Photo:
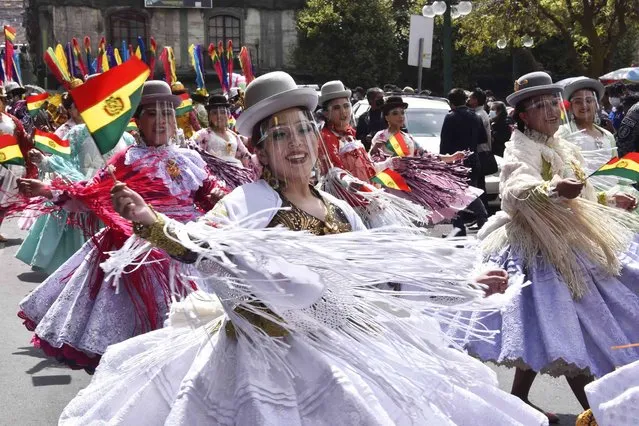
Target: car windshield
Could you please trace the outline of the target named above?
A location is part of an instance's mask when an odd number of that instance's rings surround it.
[[[439,137],[441,133],[444,118],[448,111],[444,110],[430,109],[413,109],[409,107],[406,111],[407,117],[407,127],[410,134],[415,137]]]

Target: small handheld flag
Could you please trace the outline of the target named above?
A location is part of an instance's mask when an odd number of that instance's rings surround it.
[[[44,93],[30,96],[26,97],[26,105],[28,113],[31,117],[35,117],[42,108],[49,97],[48,93]]]
[[[101,154],[106,154],[114,148],[123,134],[140,102],[143,85],[149,75],[150,71],[147,64],[134,57],[121,65],[113,68],[94,78],[90,79],[84,84],[71,91],[74,102],[95,142]]]
[[[131,119],[125,130],[127,131],[125,132],[130,132],[139,131],[138,124],[137,126],[137,122],[135,119]]]
[[[56,134],[44,132],[35,128],[34,137],[34,146],[41,151],[66,158],[69,158],[71,154],[71,150],[69,141],[59,138]]]
[[[639,153],[635,152],[632,152],[621,158],[616,157],[612,159],[607,163],[594,172],[591,176],[610,175],[622,177],[639,183]]]
[[[178,107],[175,112],[176,116],[181,116],[193,110],[193,102],[188,93],[184,93],[179,95],[177,95],[181,98],[181,103]]]
[[[25,165],[25,161],[15,136],[6,134],[4,135],[0,135],[0,164],[5,165]]]
[[[371,177],[371,182],[380,184],[389,188],[407,192],[411,192],[411,189],[401,175],[395,171],[390,169],[386,169],[379,173],[372,178]]]

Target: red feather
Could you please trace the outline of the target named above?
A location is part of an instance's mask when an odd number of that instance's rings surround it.
[[[85,51],[89,53],[91,53],[91,43],[90,38],[89,36],[85,36],[84,39],[84,43]]]
[[[74,53],[75,60],[76,60],[82,74],[83,78],[89,74],[88,70],[82,58],[82,52],[78,41],[76,38],[72,38],[72,42]]]
[[[172,77],[171,68],[166,48],[164,49],[163,49],[160,55],[160,60],[163,66],[165,77],[166,82],[170,85],[172,84]]]

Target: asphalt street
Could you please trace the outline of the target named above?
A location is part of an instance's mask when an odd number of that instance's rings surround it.
[[[24,231],[19,230],[15,221],[9,221],[2,225],[1,233],[10,240],[6,243],[0,243],[0,325],[3,339],[0,348],[0,417],[0,426],[19,425],[23,426],[56,424],[61,411],[77,392],[89,383],[91,377],[83,371],[74,371],[59,365],[55,360],[47,359],[41,351],[32,347],[30,343],[31,333],[25,329],[16,314],[19,301],[41,282],[45,277],[41,274],[32,272],[28,266],[17,260],[14,256],[25,235]],[[531,392],[531,399],[535,404],[560,415],[562,425],[574,425],[576,416],[581,410],[565,380],[543,376],[538,378]],[[492,366],[498,376],[501,388],[505,390],[510,389],[513,374],[511,370]]]

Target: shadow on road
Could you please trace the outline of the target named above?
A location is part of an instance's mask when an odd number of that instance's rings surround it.
[[[6,248],[15,246],[20,245],[23,241],[23,239],[19,238],[16,238],[12,239],[8,239],[4,242],[1,242],[0,244],[0,248]]]
[[[71,375],[55,375],[53,376],[38,376],[32,377],[32,383],[34,387],[42,386],[61,385],[67,385],[71,383]]]
[[[19,280],[23,282],[34,283],[40,283],[49,276],[48,275],[42,272],[34,271],[30,271],[32,272],[25,272],[18,275],[17,276]]]
[[[61,363],[54,358],[49,357],[41,350],[32,346],[30,347],[24,347],[18,348],[21,352],[13,352],[12,355],[22,355],[43,359],[24,373],[32,375],[40,372],[48,368],[58,368],[66,370],[69,368],[65,364]],[[57,376],[51,376],[54,377],[59,377]]]
[[[577,416],[570,414],[557,414],[560,420],[559,425],[568,425],[572,426],[576,424]]]

